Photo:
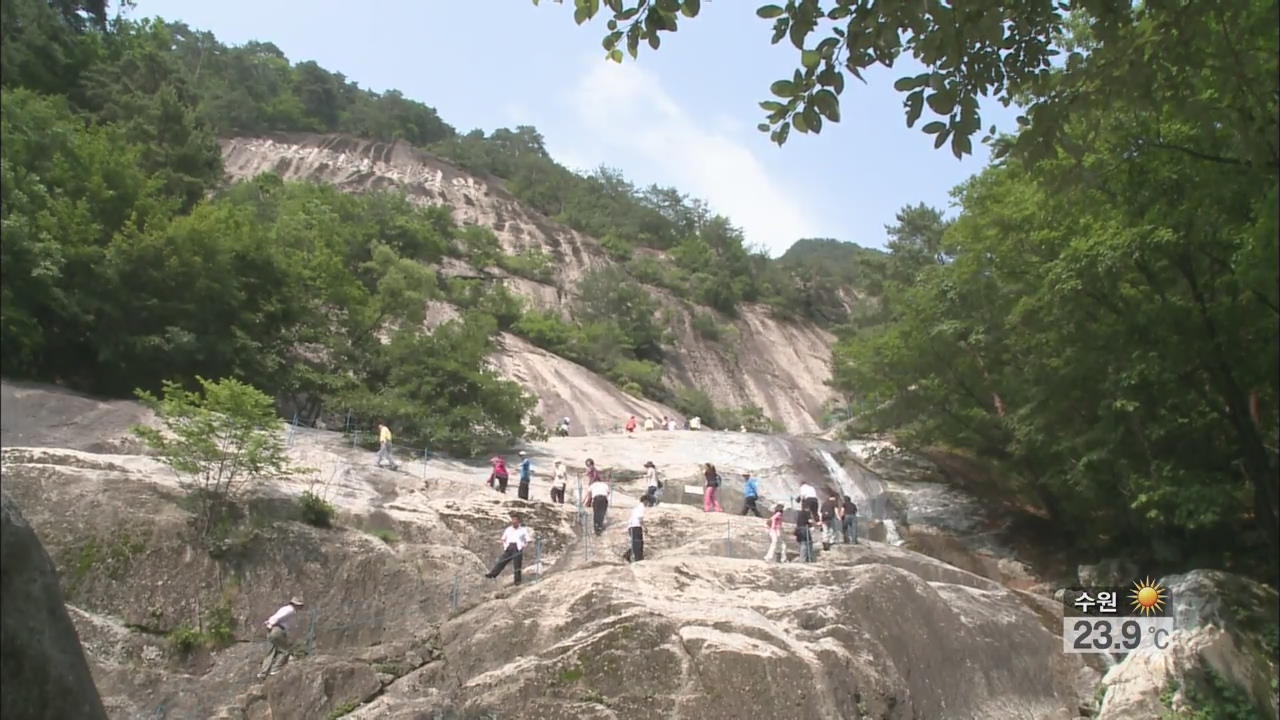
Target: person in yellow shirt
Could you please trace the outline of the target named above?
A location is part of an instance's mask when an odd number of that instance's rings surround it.
[[[390,465],[391,469],[397,470],[398,466],[392,454],[392,433],[383,421],[378,424],[380,445],[377,457],[377,466],[381,468],[384,458]]]

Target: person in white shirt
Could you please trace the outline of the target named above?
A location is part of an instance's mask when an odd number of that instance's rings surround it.
[[[561,504],[565,503],[565,494],[567,483],[567,475],[562,461],[557,459],[554,463],[552,484],[550,493],[552,501]]]
[[[295,596],[290,599],[289,603],[283,606],[264,623],[267,629],[270,646],[257,677],[262,679],[279,671],[287,662],[290,656],[288,633],[296,614],[296,609],[304,606],[303,600],[299,596]]]
[[[600,478],[598,471],[591,473],[595,470],[593,462],[589,467],[589,476],[594,478],[584,493],[583,505],[592,507],[593,513],[593,523],[596,536],[602,534],[604,527],[604,523],[609,503],[610,486]]]
[[[695,416],[689,420],[689,430],[700,430],[702,423],[700,416]]]
[[[521,517],[517,514],[512,514],[510,525],[504,530],[501,541],[504,551],[494,566],[485,576],[490,579],[494,579],[498,576],[508,563],[512,563],[514,584],[519,586],[522,576],[523,552],[530,539],[530,532],[528,528],[521,525]]]
[[[655,430],[655,424],[653,416],[648,416],[645,421],[643,427],[645,431],[651,431]]]
[[[628,531],[630,542],[628,549],[623,555],[623,559],[628,562],[637,562],[643,560],[644,542],[643,519],[645,512],[645,507],[642,503],[634,507],[630,514],[628,522]]]
[[[643,504],[649,507],[657,506],[658,501],[657,495],[662,485],[658,477],[658,472],[655,465],[652,461],[646,461],[644,466],[646,469],[646,493],[641,499]]]
[[[667,429],[670,431],[676,431],[679,427],[678,423],[674,417],[668,420],[667,425]]]
[[[799,491],[799,501],[802,509],[809,511],[811,518],[817,518],[819,514],[819,505],[818,494],[815,488],[807,482],[802,482]]]

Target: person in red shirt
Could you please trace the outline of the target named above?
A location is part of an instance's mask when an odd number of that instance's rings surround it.
[[[635,416],[630,416],[625,425],[625,430],[628,435],[632,435],[635,431],[637,426],[637,421]]]

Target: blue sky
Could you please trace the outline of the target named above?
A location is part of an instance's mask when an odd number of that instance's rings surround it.
[[[842,122],[825,125],[821,136],[796,134],[780,149],[755,129],[770,82],[789,75],[799,58],[788,43],[770,46],[771,24],[754,16],[756,2],[732,0],[703,3],[700,17],[683,22],[678,33],[664,36],[661,50],[619,65],[603,60],[604,16],[580,28],[572,20],[572,3],[544,2],[536,8],[529,0],[380,0],[358,5],[345,0],[220,0],[138,0],[132,17],[159,16],[213,32],[222,42],[271,41],[293,61],[312,60],[373,90],[396,89],[431,106],[460,131],[534,124],[557,160],[571,168],[617,167],[634,183],[670,185],[699,198],[743,228],[748,241],[778,254],[800,237],[832,237],[869,246],[883,246],[885,227],[903,205],[923,202],[946,209],[951,189],[986,164],[986,147],[975,142],[975,155],[958,162],[947,149],[933,150],[931,138],[905,126],[901,95],[890,87],[896,77],[916,72],[911,65],[870,72],[866,86],[850,78],[842,98]],[[984,104],[984,124],[1012,130],[1014,113],[993,102]]]

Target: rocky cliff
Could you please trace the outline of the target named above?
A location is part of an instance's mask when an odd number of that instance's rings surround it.
[[[171,472],[145,455],[36,446],[60,433],[54,414],[86,400],[27,388],[19,401],[45,407],[44,423],[20,428],[28,447],[9,446],[18,412],[6,418],[3,484],[45,540],[61,571],[68,604],[110,717],[223,718],[583,718],[722,718],[799,716],[830,718],[1074,718],[1089,701],[1100,672],[1077,657],[1062,655],[1052,599],[1012,589],[923,555],[879,542],[834,547],[813,564],[765,564],[763,520],[729,514],[709,516],[687,504],[666,501],[649,513],[645,561],[624,564],[625,518],[641,490],[633,479],[637,457],[653,457],[663,472],[667,500],[678,499],[701,459],[766,478],[766,494],[779,500],[801,478],[816,480],[822,463],[796,460],[803,447],[785,438],[736,433],[690,432],[561,439],[528,445],[539,471],[560,457],[572,468],[571,497],[586,455],[612,470],[617,482],[604,536],[584,534],[576,505],[551,504],[544,475],[535,479],[530,502],[484,488],[482,466],[452,460],[408,461],[396,472],[379,469],[338,435],[314,430],[296,433],[289,453],[316,474],[257,487],[213,554],[191,544],[189,514]],[[293,593],[308,601],[292,636],[300,656],[262,683],[253,678],[265,649],[261,622]],[[490,582],[482,574],[499,552],[498,535],[511,511],[523,511],[537,538],[525,561],[526,584],[511,588],[509,574]],[[296,498],[306,489],[328,496],[340,511],[334,528],[316,528],[298,521]],[[123,448],[114,431],[136,417],[137,409],[121,406],[117,412],[97,408],[106,431],[81,447]],[[230,635],[212,647],[174,644],[175,635],[193,630]]]
[[[348,191],[396,190],[418,203],[449,206],[456,222],[492,228],[506,252],[543,251],[555,258],[556,276],[552,285],[509,276],[503,282],[533,307],[566,310],[573,300],[577,282],[585,273],[611,264],[598,242],[520,204],[495,177],[475,177],[446,161],[403,143],[387,144],[341,136],[296,133],[223,139],[223,160],[230,180],[248,179],[264,172],[275,172],[285,179],[329,183]],[[665,372],[671,386],[692,385],[709,393],[720,407],[758,406],[793,433],[817,431],[816,417],[829,396],[831,334],[808,322],[779,322],[761,306],[745,305],[733,322],[738,338],[731,347],[707,341],[692,329],[691,308],[658,288],[650,288],[674,319]],[[541,401],[538,411],[546,423],[568,414],[578,429],[593,432],[614,427],[631,411],[676,414],[636,399],[604,382],[586,393],[601,400],[598,404],[582,403],[577,390],[562,381],[531,385]],[[564,373],[565,363],[546,352],[531,351],[527,343],[506,341],[494,361],[513,378],[552,378]]]

